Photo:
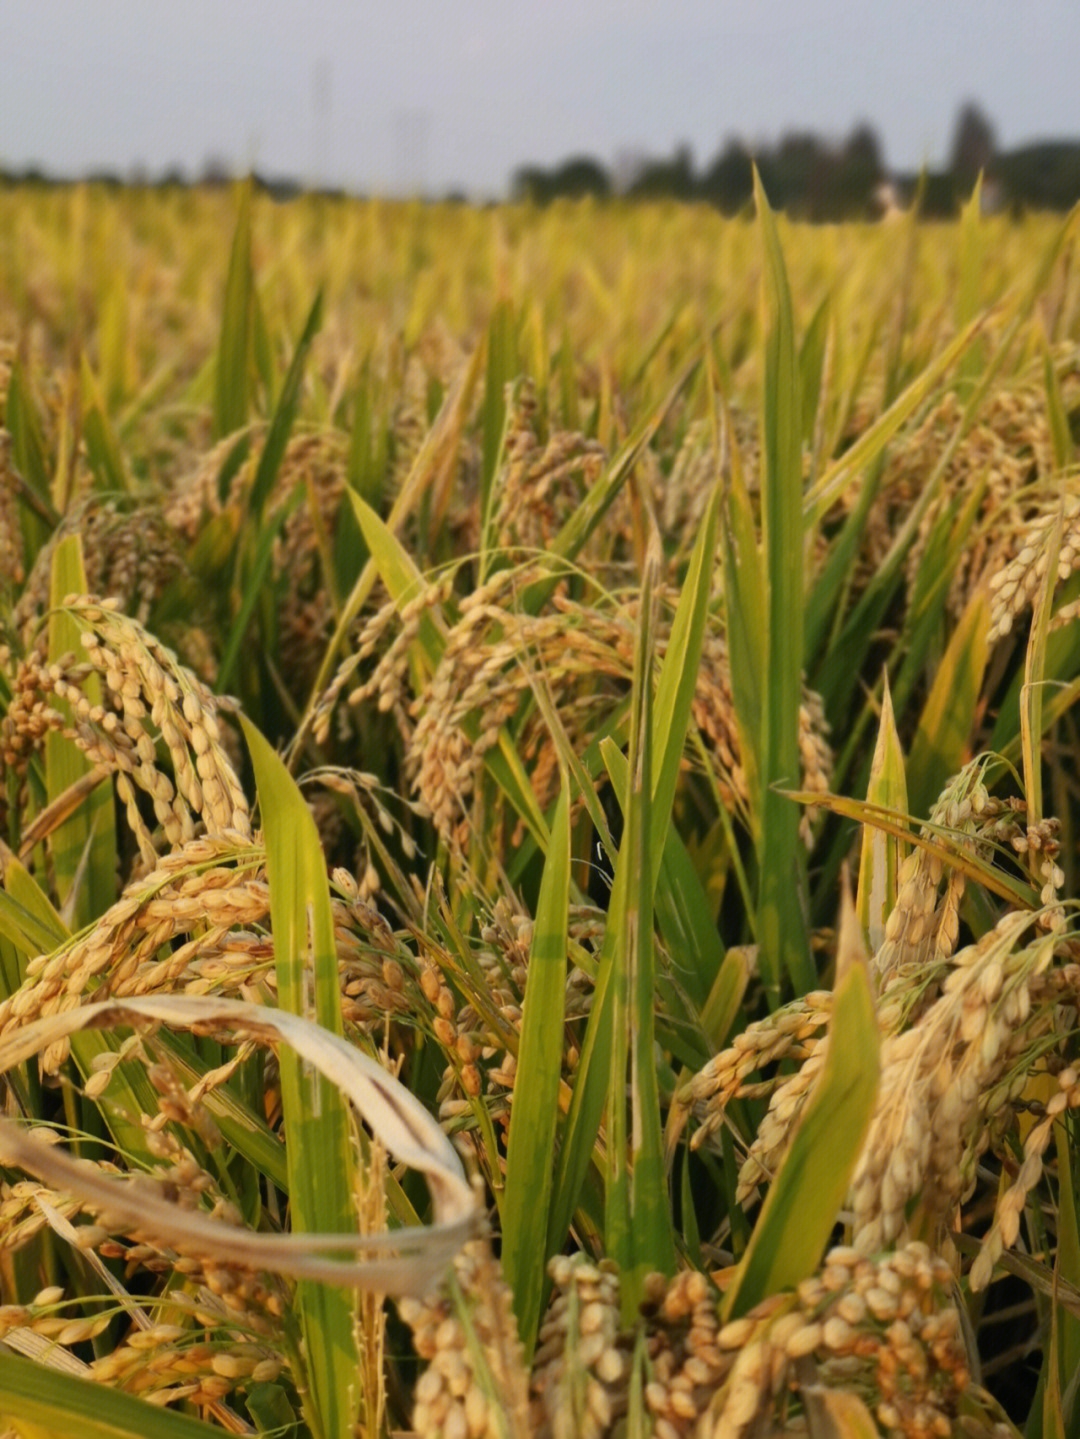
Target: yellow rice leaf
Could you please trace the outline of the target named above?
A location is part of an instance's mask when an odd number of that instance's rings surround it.
[[[817,1268],[844,1199],[870,1123],[878,1091],[880,1037],[862,941],[850,894],[845,886],[839,946],[844,963],[839,968],[825,1063],[766,1198],[745,1252],[723,1302],[723,1319],[739,1317],[769,1295],[794,1287]]]
[[[896,899],[898,870],[906,848],[898,838],[876,826],[868,824],[863,827],[856,906],[862,930],[872,951],[884,941],[885,925]],[[887,675],[884,680],[880,723],[867,790],[867,801],[906,814],[908,805],[904,757],[896,727]]]

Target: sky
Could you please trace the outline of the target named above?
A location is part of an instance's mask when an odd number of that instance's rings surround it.
[[[890,170],[946,163],[960,104],[974,100],[995,126],[1000,149],[1043,138],[1080,138],[1080,6],[1073,0],[785,0],[381,0],[257,0],[5,0],[0,28],[0,168],[72,176],[100,170],[154,176],[174,167],[194,178],[213,160],[233,174],[250,171],[369,193],[466,193],[475,199],[505,195],[516,167],[586,153],[615,168],[638,155],[664,156],[686,143],[702,168],[731,136],[767,146],[795,128],[840,141],[861,121],[873,125]]]

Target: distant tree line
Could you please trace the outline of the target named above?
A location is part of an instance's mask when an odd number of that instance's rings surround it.
[[[914,205],[929,219],[955,216],[981,173],[983,206],[989,210],[1067,210],[1080,201],[1080,140],[1051,140],[1000,151],[993,126],[976,104],[966,103],[957,116],[947,168],[916,173],[891,172],[886,166],[877,134],[869,124],[859,124],[843,142],[830,142],[809,131],[789,131],[774,145],[753,145],[731,138],[703,168],[697,169],[690,146],[679,146],[670,157],[645,158],[616,175],[595,158],[581,153],[551,168],[525,164],[515,172],[511,186],[512,198],[544,205],[560,199],[621,197],[708,203],[726,214],[736,214],[750,206],[755,163],[771,204],[799,218],[823,222],[876,215],[889,207]],[[125,176],[108,170],[85,175],[83,180],[107,186],[212,187],[230,184],[234,175],[226,162],[211,155],[199,175],[189,178],[175,166],[152,178],[142,167]],[[254,184],[272,197],[284,202],[313,188],[292,177],[252,174]],[[17,171],[0,164],[0,185],[46,185],[70,183],[33,166]],[[344,191],[324,187],[317,192],[329,198],[342,198]],[[461,192],[444,198],[464,202]]]
[[[606,198],[616,193],[633,198],[705,202],[730,215],[747,208],[752,198],[752,166],[756,164],[771,204],[800,218],[823,222],[874,215],[891,205],[917,204],[923,216],[942,219],[955,215],[982,173],[984,207],[1019,212],[1029,209],[1067,210],[1080,200],[1080,141],[1050,141],[1001,152],[993,128],[977,105],[968,103],[958,115],[947,169],[895,174],[887,169],[876,132],[867,124],[858,125],[842,143],[831,143],[810,132],[789,132],[774,146],[751,146],[740,139],[730,139],[704,168],[696,170],[689,146],[678,147],[672,157],[643,160],[621,185],[597,159],[580,154],[550,169],[532,165],[520,167],[512,179],[512,197],[544,205],[560,198]]]
[[[89,171],[78,177],[56,176],[35,165],[19,170],[0,165],[0,187],[32,186],[49,187],[83,183],[111,190],[129,188],[167,190],[196,188],[203,189],[219,189],[232,185],[237,177],[235,173],[225,162],[213,157],[206,162],[198,175],[190,176],[177,166],[171,166],[157,174],[151,174],[143,167],[137,167],[126,174],[106,169]],[[287,201],[305,194],[315,193],[336,199],[345,198],[347,193],[340,188],[313,187],[291,176],[279,176],[251,171],[249,176],[255,188],[280,201]]]

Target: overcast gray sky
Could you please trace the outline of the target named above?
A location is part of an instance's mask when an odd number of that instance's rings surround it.
[[[500,194],[522,162],[549,164],[583,151],[610,165],[628,153],[666,154],[687,141],[699,167],[732,135],[769,144],[796,126],[838,139],[864,119],[877,129],[888,166],[902,169],[946,160],[958,105],[968,98],[980,103],[1005,147],[1048,136],[1080,136],[1080,3],[1062,0],[595,0],[308,0],[4,0],[0,38],[0,165],[69,174],[107,167],[125,174],[140,165],[153,175],[174,164],[193,176],[214,156],[229,166],[366,190]]]

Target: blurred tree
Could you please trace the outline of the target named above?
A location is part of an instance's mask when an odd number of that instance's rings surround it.
[[[807,218],[814,208],[814,197],[827,183],[827,174],[831,167],[829,152],[813,132],[790,132],[785,134],[774,152],[761,154],[756,158],[764,189],[773,208],[788,210]]]
[[[512,191],[514,198],[540,204],[547,204],[558,198],[607,197],[611,191],[611,182],[608,173],[600,163],[588,156],[574,156],[550,171],[538,166],[523,166],[515,172],[512,183]]]
[[[670,160],[661,159],[648,161],[642,167],[627,192],[631,197],[654,199],[671,197],[682,201],[689,201],[697,197],[697,187],[694,175],[692,150],[688,144],[679,145]]]
[[[995,163],[995,176],[1001,187],[1003,200],[1018,212],[1028,208],[1066,211],[1080,200],[1080,143],[1072,141],[1051,141],[1028,145],[1001,155]]]
[[[752,195],[752,156],[741,140],[730,139],[701,177],[699,192],[703,198],[716,206],[725,214],[734,214],[748,204]]]
[[[977,104],[969,101],[961,108],[956,123],[949,167],[961,193],[967,193],[974,185],[979,173],[990,169],[996,154],[996,137],[994,128]]]
[[[926,219],[952,219],[957,215],[959,208],[958,190],[955,178],[951,171],[925,171],[917,178],[916,187],[919,216]]]
[[[865,214],[871,209],[878,187],[886,177],[879,140],[876,133],[868,123],[862,123],[854,129],[845,144],[840,158],[839,197],[846,214]]]

